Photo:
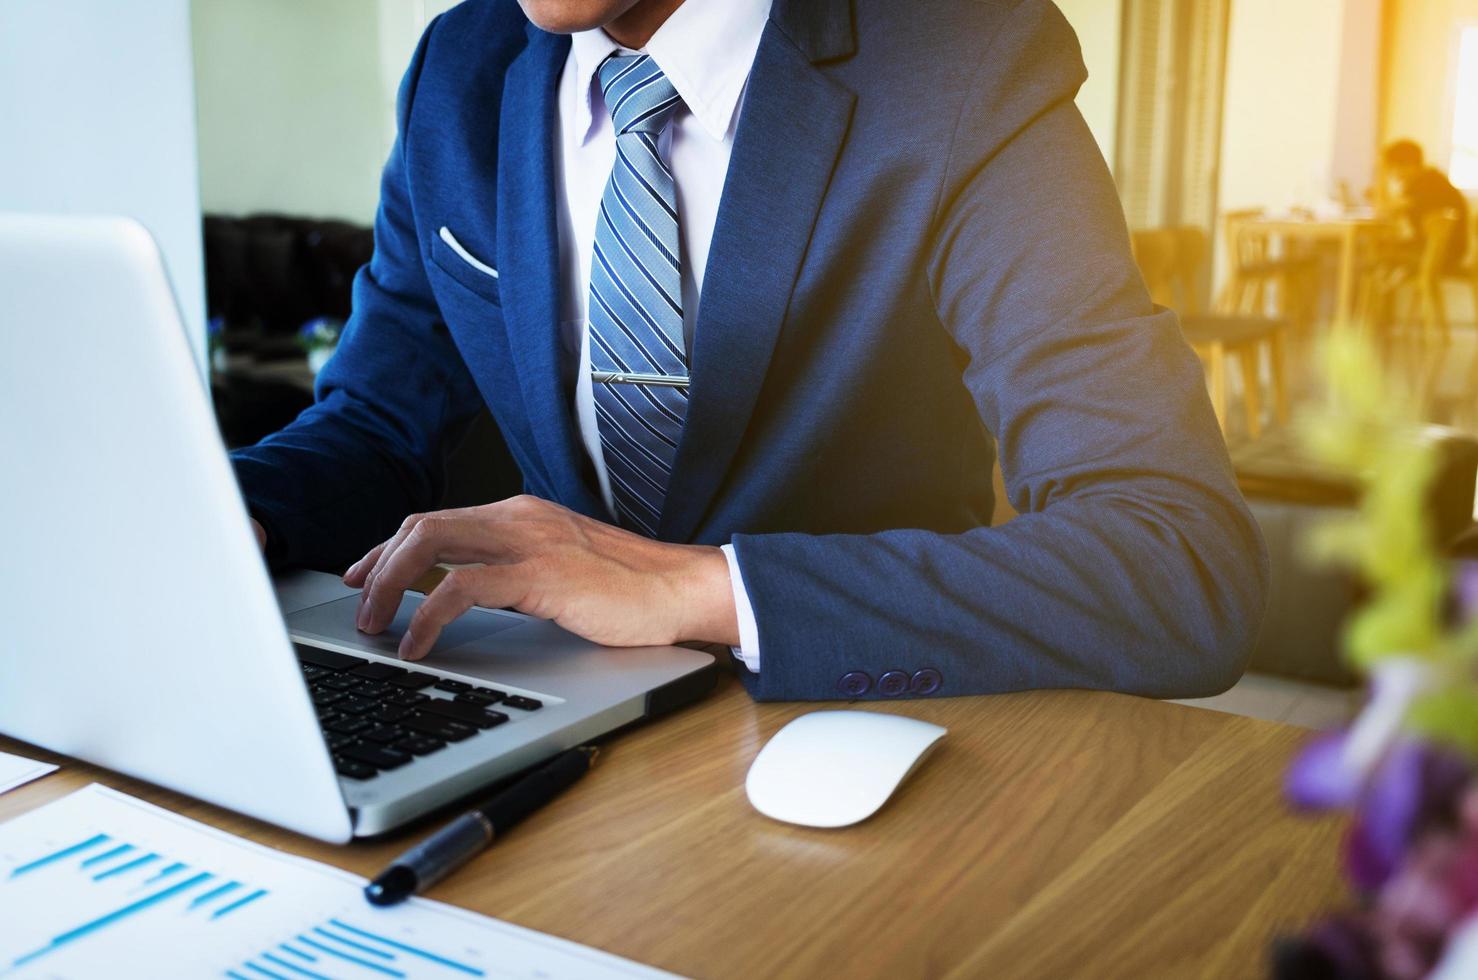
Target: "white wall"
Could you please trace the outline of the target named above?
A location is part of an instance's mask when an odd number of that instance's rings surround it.
[[[1114,162],[1117,142],[1122,18],[1122,0],[1058,0],[1058,5],[1078,35],[1089,77],[1077,96],[1076,102],[1110,165]]]
[[[127,214],[142,222],[159,243],[198,359],[204,365],[204,283],[197,187],[196,149],[188,0],[167,0],[122,4],[114,0],[0,0],[0,209],[36,212]]]
[[[193,0],[194,34],[199,112],[202,205],[207,212],[238,214],[267,210],[369,223],[378,198],[378,176],[393,137],[393,89],[387,90],[380,68],[380,33],[377,6],[357,0]]]
[[[426,22],[457,0],[192,0],[199,111],[202,204],[207,212],[231,214],[270,211],[371,223],[377,203],[379,174],[395,136],[394,102],[399,83]]]

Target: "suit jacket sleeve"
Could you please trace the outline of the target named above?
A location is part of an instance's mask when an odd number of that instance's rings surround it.
[[[1103,688],[1154,696],[1201,696],[1225,689],[1239,676],[1262,617],[1268,580],[1266,547],[1235,485],[1198,362],[1183,341],[1174,314],[1152,306],[1130,254],[1120,206],[1104,162],[1072,99],[1085,74],[1072,31],[1050,2],[1024,0],[986,50],[963,106],[940,191],[929,271],[938,320],[969,358],[963,376],[985,426],[996,435],[1009,498],[1021,515],[1006,525],[949,535],[905,528],[868,535],[740,534],[733,539],[758,622],[763,668],[743,681],[759,699],[836,698],[842,673],[939,670],[942,696],[1055,687]]]
[[[399,134],[383,173],[380,204],[374,227],[375,254],[354,280],[351,315],[335,354],[318,376],[315,403],[285,429],[250,448],[233,453],[233,463],[249,508],[268,530],[271,563],[340,569],[391,534],[407,514],[432,507],[440,492],[444,439],[474,415],[481,403],[473,381],[440,318],[423,267],[407,183],[409,149],[406,126],[434,21],[422,38],[400,89],[397,108]]]

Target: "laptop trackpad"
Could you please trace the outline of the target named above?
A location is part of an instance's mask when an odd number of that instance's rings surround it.
[[[308,639],[317,638],[356,647],[390,656],[396,656],[400,640],[423,596],[413,593],[407,593],[393,622],[379,635],[360,633],[355,624],[359,601],[358,594],[289,614],[286,619],[289,632],[295,636]],[[523,619],[477,608],[473,608],[448,625],[442,632],[430,653],[437,653],[525,624]]]

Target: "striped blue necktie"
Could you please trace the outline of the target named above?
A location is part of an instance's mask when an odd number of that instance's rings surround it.
[[[672,84],[648,55],[609,57],[597,74],[616,132],[616,162],[602,197],[594,241],[589,300],[589,329],[592,370],[597,374],[655,375],[686,380],[689,367],[684,345],[676,197],[673,175],[659,154],[659,137],[681,102]],[[628,528],[655,537],[687,408],[687,387],[599,380],[593,387],[598,426],[618,520]]]

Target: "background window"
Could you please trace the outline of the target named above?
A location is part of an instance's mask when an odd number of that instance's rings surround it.
[[[1450,178],[1457,187],[1478,191],[1478,25],[1465,27],[1460,34],[1456,89],[1456,102],[1453,123],[1452,143],[1453,149],[1450,164]]]

